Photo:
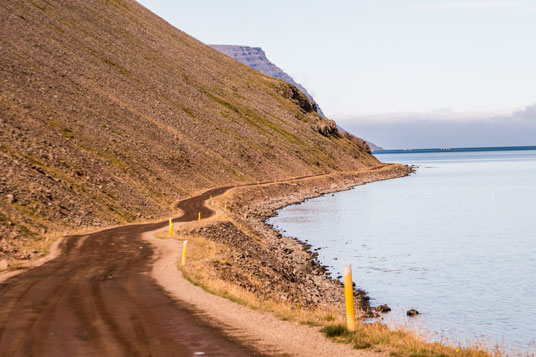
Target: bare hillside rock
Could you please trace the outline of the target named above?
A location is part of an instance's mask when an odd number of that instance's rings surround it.
[[[28,259],[39,252],[31,245],[46,239],[49,234],[156,218],[168,214],[174,202],[202,189],[216,186],[344,170],[362,169],[377,164],[376,160],[351,138],[343,135],[325,135],[326,130],[317,130],[320,124],[332,125],[314,110],[314,105],[306,98],[284,94],[294,92],[295,88],[286,82],[262,74],[237,62],[180,31],[132,0],[35,0],[31,1],[3,0],[0,7],[0,237],[0,258]]]

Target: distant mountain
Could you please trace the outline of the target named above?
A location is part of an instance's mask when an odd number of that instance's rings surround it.
[[[311,100],[317,105],[317,112],[323,116],[325,116],[321,110],[318,104],[302,85],[294,81],[294,79],[289,75],[270,61],[267,57],[263,49],[259,47],[255,47],[232,45],[218,45],[212,44],[211,47],[225,54],[250,67],[270,76],[281,79],[295,86]]]
[[[376,145],[375,144],[368,141],[366,141],[372,151],[380,150],[384,150],[384,148]]]
[[[281,79],[295,86],[312,101],[316,104],[317,112],[325,117],[319,105],[301,84],[295,82],[293,78],[269,60],[268,59],[263,49],[259,47],[254,47],[234,45],[221,45],[211,44],[209,46],[246,65],[260,72],[273,77]],[[377,150],[381,150],[384,149],[368,141],[366,141],[372,151]],[[338,130],[345,131],[345,130],[338,126]]]

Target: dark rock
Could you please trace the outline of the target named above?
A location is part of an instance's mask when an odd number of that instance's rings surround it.
[[[382,316],[377,312],[373,310],[368,310],[370,311],[365,312],[363,316],[365,317],[363,318],[378,318]]]
[[[419,312],[418,311],[414,309],[411,309],[407,311],[407,316],[415,316],[419,314]]]
[[[375,306],[375,310],[380,313],[389,312],[391,311],[391,309],[388,305],[384,304],[382,305],[380,305],[376,307]]]
[[[344,136],[353,142],[360,148],[366,152],[369,153],[373,152],[372,151],[370,147],[368,142],[360,138],[358,138],[347,132],[346,133],[345,131]]]
[[[333,120],[321,120],[321,121],[314,124],[314,129],[318,131],[321,135],[328,136],[333,135],[338,133],[338,130],[336,124]]]

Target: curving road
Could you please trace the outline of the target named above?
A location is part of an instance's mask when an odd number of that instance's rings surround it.
[[[0,283],[0,356],[188,356],[201,355],[224,356],[242,356],[261,355],[258,351],[231,337],[227,327],[210,325],[203,316],[185,303],[172,298],[163,291],[150,276],[153,254],[152,246],[141,239],[142,233],[165,227],[167,222],[159,223],[130,225],[105,230],[91,234],[72,236],[62,242],[61,253],[56,259]],[[232,187],[224,187],[208,191],[198,196],[182,201],[177,206],[183,210],[184,215],[172,221],[176,222],[196,220],[199,211],[206,218],[214,213],[202,204],[206,199],[223,193]]]

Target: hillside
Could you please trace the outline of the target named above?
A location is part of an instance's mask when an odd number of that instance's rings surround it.
[[[168,214],[174,202],[209,187],[345,170],[355,170],[378,164],[363,141],[337,131],[334,123],[318,115],[312,102],[293,86],[283,81],[262,74],[233,60],[175,28],[132,0],[89,0],[85,1],[49,0],[5,0],[0,3],[0,128],[1,144],[0,167],[0,258],[27,259],[39,253],[37,247],[53,233],[151,219]]]
[[[210,44],[210,46],[244,64],[261,72],[270,76],[281,79],[293,85],[301,91],[309,99],[314,102],[315,102],[318,113],[325,117],[318,104],[302,85],[294,81],[294,79],[280,68],[270,61],[267,57],[263,49],[259,47],[242,46],[232,45],[222,45]]]

